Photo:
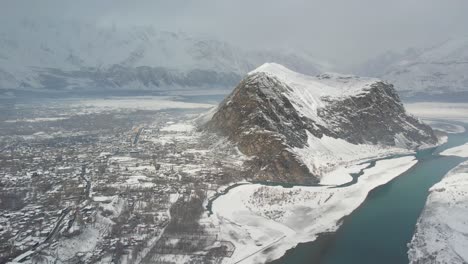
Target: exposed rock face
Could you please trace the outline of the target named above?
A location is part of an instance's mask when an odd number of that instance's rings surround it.
[[[345,140],[350,143],[390,146],[398,145],[407,148],[413,148],[419,145],[436,143],[436,137],[430,128],[406,113],[392,85],[373,79],[361,79],[357,77],[324,74],[317,77],[311,77],[295,73],[277,64],[266,64],[248,75],[220,105],[210,121],[206,125],[207,129],[221,133],[238,144],[240,151],[247,155],[254,157],[250,163],[254,180],[310,184],[318,183],[319,175],[301,159],[294,150],[310,146],[310,138],[330,137]]]
[[[400,101],[399,97],[392,85],[382,82],[376,82],[366,89],[367,93],[363,96],[353,96],[339,100],[327,100],[330,104],[318,112],[323,119],[328,121],[329,132],[331,136],[342,138],[352,143],[361,144],[367,143],[388,145],[392,146],[395,145],[395,137],[399,134],[410,141],[408,147],[412,147],[426,143],[435,143],[436,139],[430,127],[420,122],[412,116],[406,113],[404,107]]]
[[[258,180],[270,179],[272,175],[276,175],[275,180],[283,182],[294,181],[303,182],[304,175],[310,174],[306,166],[296,159],[292,153],[286,149],[290,146],[300,147],[307,143],[306,125],[293,107],[288,98],[282,95],[287,89],[281,82],[262,73],[249,76],[240,83],[230,96],[225,99],[221,104],[218,111],[214,115],[212,119],[207,125],[210,129],[217,130],[237,143],[240,151],[247,155],[259,157],[252,164],[257,172]],[[316,179],[310,178],[308,182],[313,183]]]

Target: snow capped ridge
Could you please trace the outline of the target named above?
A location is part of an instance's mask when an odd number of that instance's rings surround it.
[[[280,71],[288,71],[293,72],[282,65],[277,63],[271,62],[267,62],[263,64],[250,72],[249,71],[249,75],[254,74],[258,72],[271,73],[275,74],[273,73]]]
[[[277,79],[293,89],[298,90],[295,92],[302,93],[307,92],[316,97],[329,96],[344,96],[358,93],[370,88],[371,85],[382,81],[375,78],[370,78],[328,72],[320,74],[316,76],[310,76],[293,71],[278,63],[266,63],[251,72],[247,76],[251,76],[255,74],[263,73],[271,77],[276,77]]]
[[[238,144],[240,151],[253,158],[250,165],[254,180],[284,182],[289,183],[314,184],[318,182],[321,176],[337,164],[349,162],[354,159],[363,158],[362,152],[371,156],[385,151],[378,150],[389,148],[408,150],[424,144],[435,144],[437,140],[431,129],[413,117],[407,114],[393,86],[377,79],[330,73],[313,76],[309,76],[292,71],[279,64],[273,63],[266,63],[248,74],[225,100],[220,105],[205,126],[209,129],[225,135]]]
[[[375,76],[389,81],[395,85],[396,89],[400,91],[404,97],[413,97],[419,94],[433,95],[442,94],[466,94],[466,90],[468,86],[468,78],[466,74],[468,70],[468,36],[459,36],[428,48],[416,49],[411,49],[404,53],[378,57],[363,65],[359,71],[367,75]]]
[[[376,78],[361,77],[356,75],[350,74],[345,74],[333,72],[325,72],[317,75],[315,78],[302,73],[299,73],[288,68],[281,64],[274,62],[267,62],[258,67],[254,70],[250,71],[248,75],[250,75],[261,72],[273,75],[280,76],[287,76],[285,75],[293,76],[297,76],[297,78],[324,79],[350,80],[354,79],[357,80],[378,81],[382,81]]]
[[[265,61],[277,61],[297,71],[309,74],[318,74],[321,70],[321,65],[315,62],[315,58],[302,53],[271,50],[244,49],[216,39],[179,32],[162,31],[152,27],[139,26],[131,27],[100,26],[85,24],[78,21],[26,20],[17,23],[11,22],[0,28],[0,97],[3,89],[54,92],[64,91],[133,90],[184,89],[207,88],[224,89],[232,87],[241,80],[244,75]]]

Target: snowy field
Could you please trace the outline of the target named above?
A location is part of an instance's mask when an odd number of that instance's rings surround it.
[[[466,144],[452,148],[446,150],[440,153],[440,155],[447,156],[457,156],[461,157],[468,158],[468,143],[466,143]]]
[[[89,98],[81,98],[61,99],[52,101],[48,100],[35,102],[32,106],[49,109],[51,110],[56,109],[61,111],[59,117],[37,117],[29,119],[7,120],[3,121],[8,123],[19,122],[43,122],[64,120],[73,115],[97,113],[112,111],[133,111],[138,110],[155,111],[171,109],[208,109],[216,106],[214,104],[190,102],[184,101],[180,98],[176,96],[128,96],[126,97]],[[19,103],[15,105],[16,109],[30,108],[32,104],[22,104]]]
[[[230,190],[227,194],[219,197],[213,204],[213,215],[209,218],[220,226],[220,238],[231,241],[235,244],[236,248],[233,257],[224,259],[224,263],[261,263],[281,257],[286,251],[299,243],[315,240],[319,233],[336,231],[339,226],[339,221],[358,207],[365,199],[371,190],[392,180],[415,165],[418,161],[412,156],[377,161],[376,166],[365,170],[356,184],[347,187],[335,188],[326,186],[285,188],[280,186],[266,186],[258,184],[252,184],[242,185]],[[361,169],[360,165],[344,168],[342,172],[355,172]],[[341,183],[350,179],[346,178],[335,181]],[[327,180],[329,184],[336,183],[331,180]]]
[[[35,118],[27,119],[9,120],[5,120],[4,122],[8,123],[25,122],[32,122],[30,123],[39,122],[45,122],[56,121],[65,120],[68,118],[64,117],[51,117],[47,118]]]
[[[320,183],[325,185],[334,184],[342,184],[350,181],[351,177],[348,173],[356,173],[367,165],[355,165],[368,160],[388,156],[400,154],[411,154],[415,152],[405,148],[404,142],[399,142],[395,139],[396,143],[395,147],[365,144],[353,144],[341,139],[325,136],[318,138],[307,132],[308,136],[308,144],[302,148],[295,148],[291,150],[295,153],[314,174],[319,175],[323,175],[321,179]]]
[[[411,263],[468,263],[468,175],[468,160],[452,170],[444,177],[442,181],[436,184],[431,188],[425,208],[418,222],[415,234],[410,244],[410,248],[408,254]],[[467,150],[467,144],[464,149]]]
[[[451,134],[456,134],[465,132],[465,128],[463,126],[451,123],[443,122],[444,121],[426,119],[424,122],[431,126],[433,129],[445,132]]]
[[[180,109],[203,108],[210,108],[215,105],[210,104],[196,103],[177,101],[177,97],[163,96],[144,96],[142,97],[113,97],[106,99],[88,99],[73,101],[70,102],[71,106],[76,106],[87,107],[90,111],[115,110],[127,109],[148,110],[154,110],[152,111],[167,109]]]
[[[425,102],[419,103],[409,103],[405,104],[405,108],[406,108],[408,112],[420,118],[425,119],[437,119],[450,120],[455,121],[468,122],[468,103],[447,103]]]

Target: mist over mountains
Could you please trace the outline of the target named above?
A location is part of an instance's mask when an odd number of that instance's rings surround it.
[[[18,25],[1,27],[0,40],[0,88],[4,91],[39,91],[53,93],[68,91],[95,92],[100,91],[131,90],[212,89],[230,89],[248,72],[266,61],[277,61],[297,71],[309,74],[319,74],[321,66],[307,54],[276,51],[241,49],[222,41],[175,32],[161,31],[152,26],[144,27],[102,27],[78,22],[64,21],[37,21],[25,19]]]
[[[442,95],[467,98],[468,76],[468,37],[451,38],[444,42],[428,48],[420,49],[411,48],[402,53],[388,52],[381,55],[356,68],[356,73],[367,76],[377,77],[392,83],[403,97],[413,97],[438,96]]]
[[[154,26],[102,26],[81,21],[31,18],[5,24],[0,29],[0,96],[8,97],[33,93],[63,95],[72,93],[85,94],[106,94],[144,92],[200,90],[219,90],[226,94],[242,79],[245,74],[266,62],[276,62],[300,73],[315,75],[326,72],[343,72],[342,68],[347,68],[348,72],[362,76],[377,77],[393,84],[403,98],[423,98],[429,96],[447,95],[459,98],[465,96],[468,83],[468,37],[453,38],[447,41],[428,48],[410,48],[403,52],[389,51],[355,67],[343,67],[317,58],[305,52],[268,49],[250,49],[238,47],[230,43],[209,37],[179,32],[163,31]]]

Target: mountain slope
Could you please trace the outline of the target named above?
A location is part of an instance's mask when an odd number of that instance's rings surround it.
[[[252,156],[251,165],[254,180],[312,184],[318,182],[321,175],[337,163],[346,162],[364,157],[363,152],[377,153],[386,147],[414,148],[422,144],[436,144],[436,138],[430,128],[406,113],[395,91],[391,85],[375,79],[333,74],[324,74],[314,77],[299,74],[277,64],[266,64],[251,72],[247,76],[221,104],[206,125],[208,129],[225,135],[238,144],[239,149],[247,155]]]
[[[276,60],[300,72],[317,74],[319,66],[306,54],[294,54],[276,51],[272,52],[241,49],[219,41],[207,38],[192,36],[182,33],[159,31],[152,27],[134,27],[130,28],[97,26],[70,21],[46,21],[23,20],[19,23],[5,23],[0,29],[0,89],[46,90],[53,91],[67,90],[128,89],[167,89],[173,87],[182,88],[191,87],[222,88],[231,87],[240,80],[242,76],[267,60]]]
[[[396,89],[405,96],[413,96],[419,94],[449,94],[466,93],[468,90],[468,37],[462,37],[449,40],[443,43],[427,49],[417,50],[411,50],[399,56],[395,55],[390,61],[388,56],[382,56],[378,59],[370,61],[364,66],[360,72],[368,76],[375,76],[388,81],[394,84]],[[375,66],[384,64],[391,61],[384,67],[380,67],[377,71]]]

